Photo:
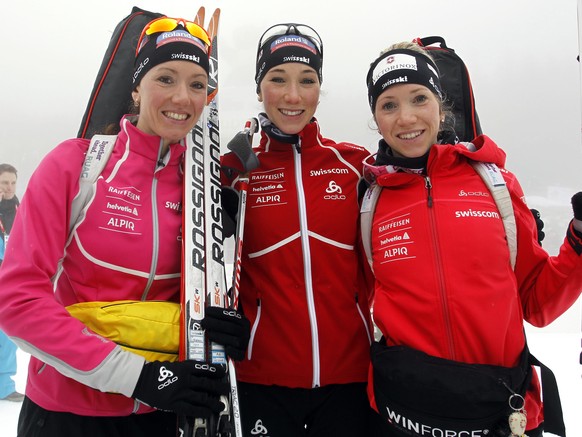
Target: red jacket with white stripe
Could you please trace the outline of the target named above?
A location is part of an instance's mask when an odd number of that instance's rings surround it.
[[[402,172],[384,174],[376,180],[383,187],[373,219],[372,232],[372,251],[374,271],[376,276],[374,319],[389,345],[406,345],[438,357],[470,363],[479,363],[514,367],[525,344],[523,320],[537,327],[549,324],[576,302],[582,288],[582,241],[574,234],[570,225],[559,255],[550,257],[538,243],[535,222],[524,200],[523,191],[514,175],[505,169],[505,153],[485,135],[473,141],[479,150],[471,152],[463,145],[433,145],[429,155],[426,176]],[[517,262],[514,272],[510,264],[505,232],[495,202],[481,178],[467,161],[467,157],[477,161],[493,162],[500,168],[510,193],[517,224]],[[538,385],[536,380],[527,397],[528,428],[534,428],[543,420]]]
[[[89,140],[73,139],[61,143],[45,157],[31,178],[15,221],[5,260],[0,271],[0,327],[31,355],[26,393],[35,403],[48,410],[96,416],[120,416],[152,410],[130,398],[144,363],[144,359],[91,332],[78,320],[70,316],[64,307],[77,302],[127,300],[178,300],[180,286],[182,173],[181,164],[185,147],[181,144],[171,144],[163,164],[159,164],[160,137],[149,135],[137,129],[125,118],[121,124],[122,128],[111,156],[97,182],[95,196],[90,201],[85,218],[75,230],[68,245],[71,204],[79,189],[79,179]],[[64,269],[53,286],[51,279],[55,276],[60,258]]]
[[[326,385],[366,381],[369,360],[370,329],[367,291],[362,271],[367,267],[359,249],[358,207],[357,186],[361,176],[362,160],[369,155],[364,148],[349,143],[336,143],[321,136],[318,123],[314,120],[299,134],[300,144],[283,143],[262,133],[260,144],[256,150],[261,166],[252,172],[249,186],[244,236],[240,300],[244,312],[253,325],[246,359],[237,364],[237,379],[251,383],[307,388]],[[227,164],[234,156],[226,154],[222,164]]]

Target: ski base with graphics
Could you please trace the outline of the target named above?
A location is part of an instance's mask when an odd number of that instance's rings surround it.
[[[184,166],[183,239],[183,268],[181,294],[182,310],[181,358],[210,362],[227,366],[231,392],[230,396],[224,396],[220,399],[227,407],[218,415],[207,419],[179,417],[178,422],[178,435],[185,437],[242,437],[236,382],[234,367],[227,359],[223,346],[214,343],[208,344],[200,324],[206,305],[227,307],[226,281],[223,244],[220,169],[220,147],[218,101],[218,51],[217,38],[220,9],[216,9],[210,19],[207,30],[211,41],[210,66],[208,86],[207,105],[199,121],[187,139],[187,149]],[[205,8],[201,7],[194,21],[203,27],[205,18]]]

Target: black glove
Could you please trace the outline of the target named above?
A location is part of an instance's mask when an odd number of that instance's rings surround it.
[[[240,361],[244,358],[250,335],[250,322],[241,312],[231,309],[216,307],[205,307],[205,316],[201,323],[209,340],[224,345],[226,354],[235,361]]]
[[[574,219],[582,221],[582,192],[579,192],[574,195],[573,196],[571,200],[574,215]]]
[[[542,221],[540,212],[536,209],[530,209],[531,212],[534,217],[536,223],[537,231],[537,236],[538,242],[541,247],[542,243],[542,242],[545,237],[545,233],[543,231],[544,226],[544,222]]]
[[[223,411],[226,406],[218,400],[219,396],[230,393],[230,386],[224,377],[226,372],[224,366],[215,366],[207,363],[188,360],[180,362],[162,362],[158,361],[145,363],[142,370],[135,388],[132,397],[147,405],[161,410],[174,412],[178,414],[198,418],[205,418]]]
[[[582,221],[582,192],[577,192],[579,193],[574,194],[571,200],[574,216],[575,220]],[[582,233],[579,229],[573,228],[574,229],[574,233],[579,237],[577,238],[582,238]]]

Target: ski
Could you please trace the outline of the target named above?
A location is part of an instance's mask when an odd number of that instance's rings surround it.
[[[207,30],[211,41],[210,66],[207,96],[207,104],[201,117],[187,140],[184,177],[183,230],[183,262],[182,297],[183,313],[181,340],[182,359],[190,359],[208,361],[228,367],[228,376],[231,387],[231,394],[220,398],[227,408],[216,417],[212,417],[207,420],[198,418],[193,421],[183,417],[179,418],[178,427],[179,437],[242,437],[234,366],[227,358],[223,346],[215,343],[208,344],[200,325],[206,305],[227,307],[222,225],[220,165],[220,146],[218,100],[218,28],[220,9],[216,9],[210,19]],[[201,6],[194,22],[204,24],[205,8]]]
[[[204,6],[200,6],[198,11],[195,17],[194,22],[201,27],[203,27],[204,29],[205,21],[205,8]]]
[[[224,259],[222,224],[221,188],[220,167],[220,149],[218,83],[218,26],[220,14],[220,9],[216,9],[210,19],[207,30],[211,41],[210,68],[209,74],[207,104],[204,113],[204,122],[203,130],[205,149],[205,160],[208,164],[204,176],[206,189],[204,198],[206,217],[206,239],[205,255],[207,263],[206,288],[206,306],[227,307],[226,296],[226,279]],[[233,411],[232,397],[225,396],[220,399],[226,406],[225,410],[216,418],[210,418],[208,426],[218,436],[234,436]],[[229,370],[229,380],[232,387],[236,387],[236,381],[231,376],[230,370],[232,366],[227,357],[223,346],[214,342],[209,345],[209,354],[208,358],[212,363],[227,366]]]
[[[204,206],[202,200],[205,194],[204,179],[200,176],[205,172],[204,149],[204,141],[201,131],[201,121],[199,120],[191,135],[187,137],[187,149],[184,161],[183,221],[181,299],[181,305],[180,360],[189,359],[200,361],[206,361],[206,344],[203,331],[200,323],[204,316],[206,271],[204,249],[206,239],[204,225]],[[195,419],[193,423],[186,416],[178,416],[177,435],[181,437],[208,436],[206,419]],[[204,26],[204,7],[200,7],[195,22],[201,26]]]

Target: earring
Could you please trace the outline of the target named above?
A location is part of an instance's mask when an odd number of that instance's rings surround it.
[[[135,108],[139,108],[140,103],[139,99],[135,99],[137,100],[134,100],[134,106]]]

